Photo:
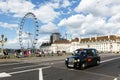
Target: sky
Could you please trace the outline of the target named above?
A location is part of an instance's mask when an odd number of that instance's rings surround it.
[[[82,38],[93,36],[110,35],[108,34],[120,35],[120,0],[0,0],[0,35],[4,34],[7,39],[8,39],[6,43],[5,44],[5,48],[20,48],[19,41],[19,31],[22,19],[28,12],[32,12],[36,17],[39,23],[38,22],[39,30],[39,34],[38,38],[37,47],[39,47],[41,43],[50,41],[49,40],[50,36],[51,33],[58,32],[61,34],[61,37],[65,37],[66,32],[67,34],[68,39],[77,37]],[[29,32],[31,32],[31,39],[33,39],[35,31],[35,21],[32,16],[29,16],[25,18],[25,21],[23,27],[23,32],[22,36],[24,37],[23,40],[24,46],[26,47],[31,43],[29,39],[27,34],[24,33]],[[1,41],[1,37],[0,39]]]

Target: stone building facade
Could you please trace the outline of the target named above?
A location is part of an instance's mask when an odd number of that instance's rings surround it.
[[[76,49],[81,48],[94,48],[98,50],[100,52],[120,52],[120,36],[114,35],[109,35],[105,36],[99,36],[87,38],[76,38],[70,41],[68,40],[58,40],[54,41],[51,45],[44,47],[41,48],[51,51],[53,51],[55,54],[57,51],[61,51],[72,52]]]

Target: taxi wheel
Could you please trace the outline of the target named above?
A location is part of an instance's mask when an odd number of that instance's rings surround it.
[[[70,68],[67,63],[65,64],[67,68]]]
[[[66,66],[67,68],[71,68],[67,65]]]
[[[84,70],[86,67],[86,63],[82,63],[81,68],[81,70]]]
[[[69,68],[67,63],[65,63],[65,65],[68,69]]]

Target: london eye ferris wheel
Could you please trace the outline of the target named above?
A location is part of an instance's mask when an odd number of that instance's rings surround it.
[[[39,34],[39,30],[38,21],[36,17],[33,13],[30,12],[26,14],[25,15],[22,19],[20,24],[19,33],[19,41],[21,49],[27,48],[28,45],[28,48],[35,48],[37,43]],[[28,23],[27,22],[29,21],[26,19],[31,19],[32,22]],[[25,24],[27,24],[27,28],[25,25]]]

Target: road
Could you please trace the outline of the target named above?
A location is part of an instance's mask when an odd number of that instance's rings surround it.
[[[64,64],[64,60],[63,59],[59,60],[54,60],[42,62],[31,63],[29,62],[30,63],[24,62],[0,62],[0,75],[5,75],[3,76],[7,75],[7,77],[1,77],[0,80],[39,80],[39,68],[43,68],[42,70],[43,76],[43,80],[113,80],[119,76],[120,72],[120,55],[101,55],[101,60],[102,60],[100,65],[98,66],[96,66],[90,67],[84,70],[80,70],[70,69],[66,68]]]

